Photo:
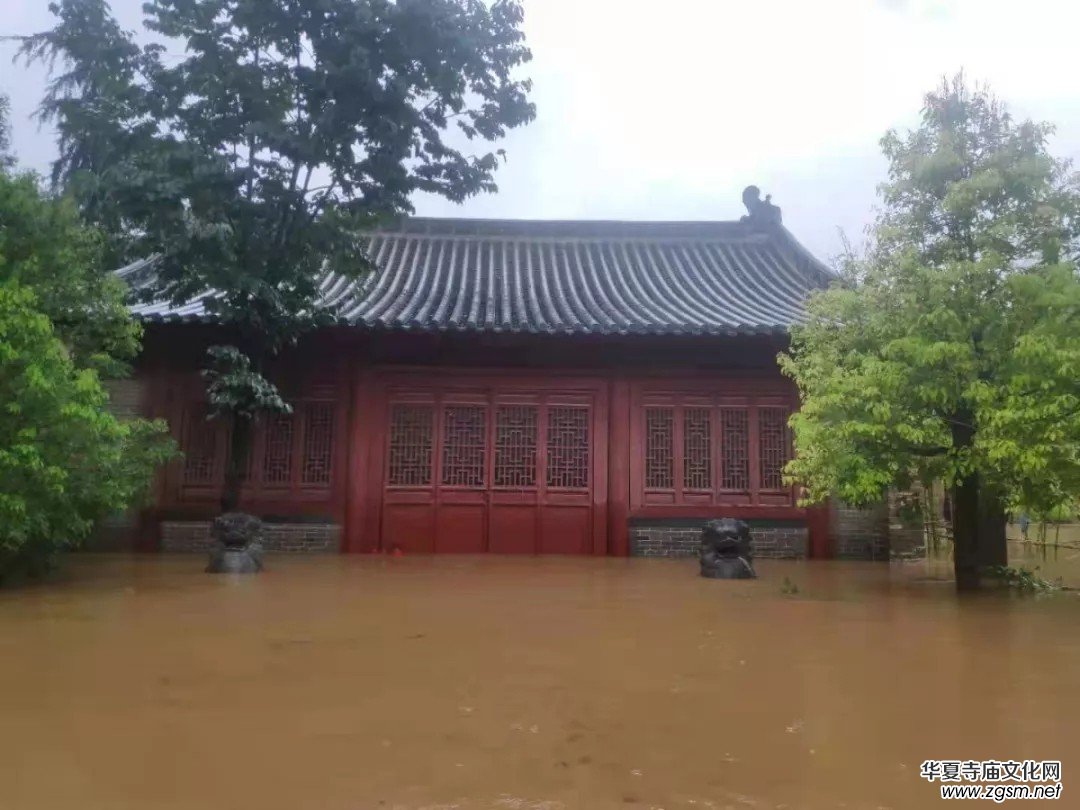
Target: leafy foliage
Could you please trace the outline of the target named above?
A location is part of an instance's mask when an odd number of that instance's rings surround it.
[[[95,368],[107,375],[123,374],[126,360],[133,359],[139,347],[140,327],[131,317],[125,302],[126,286],[102,265],[102,239],[97,232],[82,225],[76,207],[68,198],[52,199],[43,196],[33,175],[10,176],[0,172],[0,276],[34,289],[37,306],[50,320],[78,366]]]
[[[161,44],[139,48],[109,15],[103,0],[65,0],[50,6],[59,17],[57,28],[25,40],[24,53],[33,58],[61,59],[68,69],[54,78],[40,113],[59,127],[61,155],[55,167],[55,180],[74,186],[88,216],[125,238],[124,250],[135,258],[160,253],[158,292],[182,302],[211,289],[221,293],[208,304],[214,313],[275,345],[292,339],[316,317],[317,283],[324,269],[351,275],[367,267],[358,233],[377,217],[411,211],[409,196],[415,191],[434,192],[455,200],[494,189],[495,152],[471,157],[449,146],[446,131],[452,120],[465,138],[495,139],[534,116],[526,82],[513,80],[510,70],[530,57],[518,28],[522,14],[517,2],[498,1],[490,9],[480,1],[298,0],[269,4],[256,0],[155,0],[145,5],[147,27],[186,51],[183,60],[164,59]]]
[[[213,416],[237,415],[250,420],[261,412],[291,413],[291,406],[282,399],[277,389],[266,381],[263,377],[252,370],[249,358],[234,347],[228,346],[217,346],[210,349],[212,364],[202,373],[207,382],[207,393]]]
[[[796,331],[792,354],[783,360],[784,369],[796,377],[805,398],[802,410],[793,418],[798,454],[789,472],[808,486],[808,496],[818,499],[834,492],[850,502],[863,503],[880,498],[887,487],[942,478],[950,485],[974,470],[1024,496],[1027,503],[1059,502],[1064,493],[1080,491],[1080,287],[1074,267],[1059,264],[1036,267],[1006,276],[990,262],[967,263],[938,270],[909,260],[894,267],[903,275],[902,283],[880,284],[876,278],[818,296],[810,305],[811,321]],[[957,439],[967,432],[972,434],[970,443]]]
[[[107,412],[105,392],[94,370],[78,368],[46,316],[39,311],[34,292],[10,278],[0,283],[0,522],[0,579],[15,572],[39,573],[51,564],[58,552],[76,544],[90,532],[95,520],[128,507],[145,491],[155,466],[171,454],[163,425],[139,420],[121,422]]]
[[[534,117],[527,81],[514,78],[515,69],[531,58],[520,29],[523,14],[518,0],[221,0],[152,0],[144,4],[145,25],[161,42],[141,47],[115,23],[104,0],[60,0],[49,5],[59,19],[55,28],[24,40],[22,54],[58,66],[39,114],[58,128],[60,151],[53,179],[73,189],[87,218],[107,230],[116,259],[157,256],[157,278],[146,293],[180,302],[213,290],[206,308],[239,338],[228,356],[247,355],[249,365],[231,364],[231,379],[225,380],[220,351],[212,374],[222,410],[234,401],[245,415],[259,402],[275,402],[263,373],[267,359],[334,314],[317,307],[319,283],[327,270],[351,277],[368,270],[361,233],[382,217],[410,213],[413,192],[431,192],[456,201],[495,189],[494,176],[502,150],[467,153],[471,141],[493,141]]]
[[[1031,570],[1023,567],[999,566],[992,566],[987,573],[991,578],[998,581],[1003,585],[1022,592],[1035,593],[1048,593],[1063,588],[1060,581],[1050,581],[1038,575],[1038,568]]]
[[[15,572],[38,573],[49,566],[61,550],[78,544],[90,531],[97,519],[130,507],[146,489],[156,465],[173,455],[165,424],[140,420],[118,421],[107,409],[108,397],[98,374],[121,374],[138,349],[139,328],[126,309],[124,287],[101,266],[101,238],[81,224],[72,202],[43,196],[33,175],[11,176],[0,171],[0,578]]]
[[[798,454],[787,473],[805,485],[811,501],[834,494],[857,504],[881,498],[885,488],[941,478],[971,510],[958,503],[954,526],[958,544],[977,539],[972,510],[980,492],[1014,493],[1028,506],[1047,505],[1080,490],[1080,280],[1075,263],[1080,195],[1066,164],[1051,158],[1046,149],[1047,125],[1015,122],[987,90],[970,91],[959,76],[927,96],[921,128],[903,136],[891,132],[881,141],[891,169],[882,190],[884,207],[865,255],[848,257],[843,281],[810,300],[807,322],[793,331],[792,348],[780,363],[801,389],[804,407],[792,420]],[[960,553],[957,565],[974,565],[968,554]]]

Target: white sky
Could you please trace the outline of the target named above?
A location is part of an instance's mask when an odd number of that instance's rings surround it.
[[[963,68],[973,80],[987,81],[1018,115],[1056,123],[1055,152],[1064,157],[1080,156],[1080,107],[1073,40],[1080,29],[1080,3],[1070,0],[566,0],[525,0],[527,36],[535,58],[526,71],[534,80],[538,119],[503,142],[510,158],[499,174],[500,192],[458,205],[425,196],[416,200],[418,214],[489,217],[647,219],[734,219],[744,214],[739,197],[746,184],[758,184],[783,209],[786,226],[824,260],[840,250],[839,228],[856,240],[873,214],[876,184],[884,177],[877,141],[887,128],[914,124],[922,96],[944,74]],[[10,64],[11,45],[0,43],[0,89],[12,97],[16,152],[24,166],[45,171],[53,153],[52,136],[28,119],[43,91],[43,71]],[[0,0],[0,34],[28,33],[51,25],[46,0]],[[126,27],[139,28],[141,0],[113,0],[114,11]]]

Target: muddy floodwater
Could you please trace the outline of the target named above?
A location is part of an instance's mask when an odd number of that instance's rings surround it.
[[[0,807],[4,810],[217,810],[347,810],[633,808],[751,809],[920,808],[939,805],[938,788],[918,777],[923,759],[1062,760],[1063,798],[1045,806],[1080,807],[1080,769],[1080,598],[1074,592],[1036,599],[994,594],[957,601],[938,564],[810,563],[760,561],[758,581],[700,580],[694,561],[534,558],[270,558],[266,574],[244,579],[203,575],[200,556],[122,557],[75,556],[56,582],[0,593]],[[1080,581],[1080,552],[1068,551],[1051,561],[1061,575]],[[785,576],[798,587],[798,594],[781,593]]]

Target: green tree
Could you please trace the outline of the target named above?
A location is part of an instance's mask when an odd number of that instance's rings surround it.
[[[960,75],[926,96],[920,127],[903,135],[891,131],[881,142],[890,166],[888,180],[882,187],[883,208],[863,256],[848,260],[844,282],[811,298],[806,323],[793,330],[791,351],[780,358],[783,370],[797,382],[804,404],[792,421],[797,452],[787,472],[806,487],[809,501],[834,495],[858,504],[879,499],[887,488],[941,478],[952,489],[955,573],[958,589],[978,587],[982,568],[1005,562],[1004,510],[1008,497],[1032,506],[1045,506],[1080,492],[1080,280],[1075,263],[1080,196],[1068,166],[1047,153],[1048,125],[1015,121],[987,90],[970,90]]]
[[[134,358],[140,346],[141,327],[131,316],[126,301],[128,290],[104,262],[103,241],[98,232],[83,225],[76,207],[69,197],[51,198],[41,194],[36,176],[29,174],[13,176],[0,174],[0,277],[18,282],[34,291],[37,308],[50,319],[58,337],[64,342],[76,366],[94,368],[106,376],[118,376],[127,373],[127,362]]]
[[[56,28],[24,40],[23,54],[60,65],[39,112],[58,127],[60,151],[53,180],[73,189],[87,218],[111,234],[113,250],[128,257],[157,256],[156,279],[147,293],[180,302],[214,289],[208,308],[234,339],[212,348],[207,370],[209,401],[233,425],[223,509],[235,508],[253,421],[262,412],[289,409],[264,371],[280,349],[334,316],[316,307],[320,279],[328,270],[352,277],[368,270],[361,234],[379,218],[410,212],[413,192],[430,192],[455,201],[495,189],[494,176],[502,150],[469,154],[471,141],[491,142],[534,117],[528,81],[515,78],[515,69],[530,58],[521,29],[522,11],[518,0],[197,0],[151,0],[144,5],[145,25],[163,43],[140,47],[114,21],[104,0],[62,0],[49,6],[58,17]]]
[[[5,95],[0,92],[0,171],[4,171],[10,169],[14,163],[14,159],[10,151],[11,147],[10,114],[10,99]]]
[[[98,373],[119,374],[138,348],[138,329],[125,308],[123,287],[100,264],[100,240],[80,223],[75,207],[68,201],[43,197],[32,175],[13,177],[0,172],[0,579],[15,573],[39,573],[50,565],[61,550],[77,545],[101,518],[129,507],[145,492],[156,466],[174,452],[165,424],[140,420],[119,421],[107,409],[108,398]]]
[[[101,518],[129,507],[146,489],[156,465],[170,456],[162,425],[140,420],[120,422],[107,411],[107,396],[94,370],[77,368],[31,290],[12,280],[0,281],[0,521],[0,580],[14,574],[38,574],[49,568],[60,551],[77,545]]]

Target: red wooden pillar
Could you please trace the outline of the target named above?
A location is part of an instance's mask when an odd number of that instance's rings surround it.
[[[609,436],[608,459],[609,467],[608,482],[608,552],[614,556],[629,556],[630,439],[630,386],[627,380],[612,380],[609,402]]]
[[[593,464],[594,478],[592,489],[592,508],[593,522],[591,527],[591,552],[595,555],[606,555],[610,553],[608,532],[610,524],[608,509],[611,484],[609,480],[610,466],[610,425],[612,414],[612,406],[609,386],[601,385],[594,396],[595,410],[593,436],[593,451],[596,455],[596,460]]]
[[[345,495],[345,525],[343,535],[342,550],[346,552],[360,552],[372,550],[378,546],[377,519],[374,525],[377,531],[371,532],[372,523],[369,511],[378,508],[378,504],[371,502],[370,494],[373,487],[380,482],[371,482],[371,459],[377,428],[375,395],[373,375],[369,369],[364,368],[360,359],[349,364],[350,382],[350,403],[347,436],[347,483]]]
[[[808,551],[810,559],[831,559],[833,555],[829,540],[830,526],[830,504],[827,500],[825,503],[807,508]]]
[[[357,493],[361,500],[363,535],[362,551],[385,551],[382,545],[382,526],[384,493],[385,453],[388,439],[389,417],[385,387],[374,370],[366,370],[361,379],[361,384],[366,392],[364,402],[368,412],[363,418],[362,432],[365,438],[366,460],[364,466],[363,486]]]

